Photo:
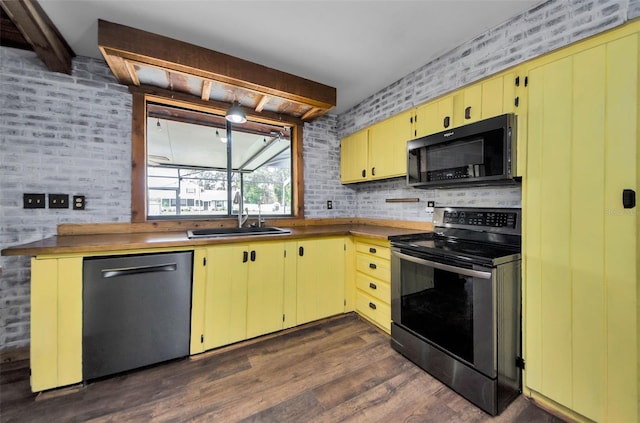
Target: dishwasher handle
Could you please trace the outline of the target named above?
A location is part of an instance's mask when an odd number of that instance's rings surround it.
[[[167,272],[176,271],[177,267],[176,263],[170,263],[166,264],[133,267],[121,268],[105,269],[101,270],[102,276],[104,279],[137,274],[153,273],[158,272]]]

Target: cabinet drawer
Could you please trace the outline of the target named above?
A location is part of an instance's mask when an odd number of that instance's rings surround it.
[[[357,288],[366,293],[377,299],[381,300],[387,303],[390,303],[390,284],[386,282],[380,280],[358,272],[357,274],[356,281]]]
[[[390,248],[374,244],[365,243],[361,242],[356,242],[356,249],[357,253],[364,253],[373,255],[377,257],[383,258],[389,260],[390,258]]]
[[[356,254],[356,270],[358,271],[386,282],[390,282],[390,264],[389,260],[384,259],[363,254]]]
[[[375,323],[386,331],[390,333],[391,310],[389,305],[364,293],[361,291],[357,291],[356,296],[356,311]]]

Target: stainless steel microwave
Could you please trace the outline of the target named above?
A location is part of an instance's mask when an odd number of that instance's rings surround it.
[[[473,186],[505,184],[518,182],[514,175],[516,160],[516,118],[514,114],[505,114],[460,127],[419,138],[407,142],[407,184],[419,188],[449,188],[459,186]]]

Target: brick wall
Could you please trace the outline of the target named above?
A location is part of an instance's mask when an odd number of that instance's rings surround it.
[[[130,179],[131,97],[126,87],[117,84],[105,62],[83,57],[74,58],[72,76],[49,72],[33,52],[1,47],[0,55],[0,248],[38,240],[55,234],[57,224],[68,222],[130,222]],[[0,350],[11,349],[28,344],[29,332],[29,294],[30,264],[29,257],[0,257]],[[22,195],[26,193],[59,193],[86,195],[86,211],[76,211],[69,209],[22,209]]]

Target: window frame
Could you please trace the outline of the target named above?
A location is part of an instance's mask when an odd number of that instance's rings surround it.
[[[156,218],[149,219],[147,215],[147,151],[146,144],[147,102],[159,103],[165,105],[185,108],[204,112],[224,115],[230,104],[222,102],[201,100],[195,97],[158,88],[146,87],[142,88],[132,86],[128,87],[132,95],[132,142],[131,223],[158,222]],[[295,117],[268,112],[257,112],[245,109],[248,120],[281,126],[286,125],[291,127],[292,185],[292,216],[274,216],[274,219],[285,218],[304,219],[304,189],[303,166],[303,122]],[[237,217],[191,216],[183,218],[178,217],[162,220],[175,222],[188,221],[232,221],[237,222]]]

